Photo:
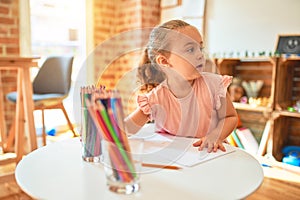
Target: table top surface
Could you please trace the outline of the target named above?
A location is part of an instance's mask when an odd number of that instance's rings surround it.
[[[36,56],[0,56],[0,61],[31,61],[33,60],[40,59],[40,57]]]
[[[0,65],[1,69],[5,68],[4,69],[12,67],[24,68],[37,67],[38,65],[38,60],[41,58],[39,57],[14,56],[0,56]]]
[[[126,195],[120,195],[111,192],[107,189],[103,166],[99,163],[89,163],[82,160],[81,155],[81,144],[79,138],[74,138],[57,142],[38,149],[25,156],[17,165],[15,174],[17,182],[22,189],[34,198],[39,199],[90,199],[107,199],[111,200],[116,199],[208,199],[243,199],[255,191],[263,183],[263,170],[259,162],[251,155],[241,149],[237,149],[233,152],[191,167],[185,167],[181,170],[159,169],[154,170],[148,173],[141,174],[141,187],[140,191],[134,194]]]

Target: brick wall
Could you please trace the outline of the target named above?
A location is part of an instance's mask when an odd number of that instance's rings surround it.
[[[19,0],[0,0],[0,56],[7,56],[19,55]],[[3,90],[4,95],[9,92],[16,90],[16,71],[9,70],[0,70],[1,75],[0,78],[0,89]],[[15,115],[15,104],[8,102],[5,97],[2,96],[3,102],[4,100],[5,118],[7,127],[9,128]]]
[[[109,88],[117,87],[126,90],[130,87],[132,88],[131,84],[135,82],[135,74],[128,72],[136,67],[140,59],[141,49],[144,42],[140,37],[139,33],[127,34],[126,38],[122,38],[122,33],[126,31],[131,31],[135,29],[147,27],[152,27],[159,23],[160,17],[160,9],[159,11],[160,0],[155,0],[151,1],[145,0],[98,0],[94,2],[94,29],[95,55],[94,77],[95,83],[101,76],[101,84],[105,85]],[[19,0],[0,0],[0,55],[19,55]],[[16,72],[12,71],[7,71],[1,70],[1,81],[0,86],[3,90],[5,94],[16,89]],[[4,99],[5,107],[5,118],[7,123],[7,127],[10,127],[14,115],[15,109],[14,104],[7,102],[5,97],[0,97]],[[125,109],[131,111],[136,106],[132,103],[135,102],[134,98],[130,98],[132,93],[129,93],[124,96],[125,105]],[[103,42],[111,39],[113,37],[116,39],[112,42],[108,42],[106,48],[101,49]],[[126,51],[120,53],[117,52],[120,47]],[[138,46],[141,48],[133,48]],[[131,49],[131,51],[126,50]]]
[[[1,55],[18,55],[19,53],[19,23],[18,4],[18,0],[0,0],[0,42],[1,46],[0,51]]]
[[[94,2],[94,40],[95,44],[94,59],[95,66],[94,71],[94,80],[110,89],[116,88],[121,91],[124,106],[126,114],[135,108],[135,98],[133,93],[136,89],[136,84],[135,73],[131,71],[137,67],[141,55],[141,51],[145,44],[147,38],[140,32],[141,28],[152,27],[158,24],[160,20],[160,0],[147,1],[147,0],[103,0]]]

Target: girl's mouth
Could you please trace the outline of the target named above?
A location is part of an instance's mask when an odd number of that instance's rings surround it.
[[[203,65],[201,64],[199,65],[198,66],[197,64],[196,69],[199,69],[203,67]]]

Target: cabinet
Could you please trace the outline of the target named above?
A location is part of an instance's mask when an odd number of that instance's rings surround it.
[[[293,145],[300,146],[300,112],[289,112],[287,108],[294,105],[296,101],[300,100],[300,58],[279,58],[277,65],[277,72],[275,90],[274,99],[275,103],[274,110],[272,114],[273,126],[272,137],[273,135],[273,146],[272,153],[276,160],[281,161],[283,156],[282,151],[281,153],[283,147]]]
[[[296,101],[300,99],[300,58],[289,58],[267,57],[262,58],[224,58],[215,60],[220,74],[225,74],[240,78],[245,81],[254,81],[261,80],[264,82],[263,86],[258,95],[258,97],[267,97],[269,100],[267,105],[263,106],[255,106],[248,104],[235,102],[233,103],[237,111],[244,126],[249,127],[259,143],[261,141],[267,120],[271,122],[270,135],[269,141],[270,139],[272,142],[272,155],[280,162],[283,156],[281,151],[284,146],[291,145],[300,145],[300,113],[296,112],[290,112],[286,109],[290,106],[293,106]]]

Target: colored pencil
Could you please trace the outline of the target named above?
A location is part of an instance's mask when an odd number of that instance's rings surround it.
[[[178,170],[182,169],[181,167],[170,165],[153,164],[151,163],[142,163],[142,166],[146,167],[159,168],[165,169]]]
[[[94,122],[97,124],[97,128],[102,131],[103,135],[104,138],[109,141],[114,143],[115,144],[117,148],[116,147],[117,150],[109,152],[112,161],[112,165],[115,166],[122,166],[124,167],[120,169],[122,170],[117,170],[121,179],[128,182],[129,181],[133,179],[136,175],[135,171],[130,155],[124,148],[125,145],[121,144],[121,142],[112,126],[110,119],[106,110],[101,101],[96,101],[96,103],[95,104],[91,103],[89,99],[86,99],[86,105],[91,117],[92,117]],[[131,173],[127,174],[125,174],[129,172]],[[116,168],[119,169],[120,167]]]
[[[117,170],[118,171],[114,173],[118,173],[118,176],[120,179],[128,182],[129,181],[133,179],[128,178],[128,176],[121,171],[117,169],[117,166],[124,166],[124,164],[122,164],[122,158],[121,160],[119,156],[114,155],[118,152],[114,151],[110,150],[112,149],[108,149],[109,155],[111,159],[112,163],[113,170]],[[93,109],[92,105],[89,99],[85,99],[87,107],[88,110],[90,115],[93,119],[96,125],[99,130],[102,130],[102,133],[105,133],[105,132],[106,128],[102,127],[101,126],[98,122],[97,119],[96,114]],[[111,141],[107,139],[109,138],[109,133],[106,133],[107,135],[103,135],[105,139],[109,141]]]
[[[102,117],[105,122],[106,126],[107,125],[114,142],[115,142],[116,146],[118,147],[121,154],[127,165],[132,173],[134,173],[135,170],[133,165],[128,156],[128,155],[125,150],[119,139],[116,134],[116,133],[112,127],[112,126],[107,113],[105,109],[105,108],[101,102],[102,101],[97,101],[96,103],[98,104],[100,109],[100,113]]]

